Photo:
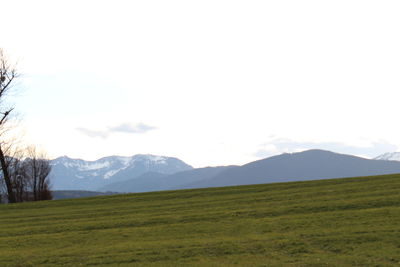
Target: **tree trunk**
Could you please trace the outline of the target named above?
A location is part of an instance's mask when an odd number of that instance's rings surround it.
[[[36,159],[31,159],[32,168],[33,188],[33,195],[34,201],[37,201],[38,199],[38,193],[39,189],[38,187],[38,183],[37,178],[38,180],[38,175],[37,164]]]
[[[3,173],[4,179],[6,184],[8,196],[8,199],[9,203],[16,203],[16,200],[15,195],[13,189],[12,183],[10,177],[8,168],[4,154],[0,143],[0,162]]]

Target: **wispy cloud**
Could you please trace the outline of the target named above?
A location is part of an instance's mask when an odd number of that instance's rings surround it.
[[[122,124],[108,128],[109,130],[109,132],[114,132],[133,133],[145,133],[152,130],[157,129],[156,127],[150,126],[143,123],[132,124],[128,123],[122,123]]]
[[[86,136],[93,137],[106,138],[115,133],[137,134],[142,134],[147,132],[153,130],[157,129],[157,127],[152,126],[142,123],[133,124],[131,123],[124,123],[114,126],[110,126],[103,130],[95,130],[82,127],[79,127],[75,129]]]
[[[261,158],[263,158],[283,153],[297,152],[306,150],[311,149],[322,149],[340,153],[349,154],[366,157],[367,158],[373,158],[383,153],[388,152],[397,151],[398,147],[397,146],[384,141],[375,142],[371,142],[365,145],[361,146],[353,145],[349,145],[344,143],[336,142],[297,142],[292,140],[286,139],[276,139],[264,144],[261,144],[259,150],[254,153],[254,156]]]

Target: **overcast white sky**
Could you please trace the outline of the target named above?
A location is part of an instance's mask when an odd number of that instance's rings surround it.
[[[209,165],[238,164],[277,154],[316,148],[372,157],[385,152],[396,151],[400,146],[400,112],[399,108],[400,80],[400,1],[340,1],[284,1],[236,1],[232,0],[170,1],[22,1],[1,1],[1,23],[0,45],[12,61],[18,61],[18,69],[22,74],[18,88],[20,93],[12,100],[22,116],[26,141],[37,144],[48,151],[51,158],[63,155],[91,160],[110,155],[129,155],[147,153],[177,157],[196,167]]]

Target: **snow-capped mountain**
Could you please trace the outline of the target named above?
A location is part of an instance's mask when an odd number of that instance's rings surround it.
[[[110,183],[132,179],[148,172],[155,172],[163,174],[172,174],[178,172],[192,169],[191,166],[176,158],[152,155],[140,155],[130,157],[112,156],[99,159],[95,161],[87,161],[79,159],[74,159],[64,156],[51,161],[52,169],[50,176],[53,190],[95,190]]]
[[[376,160],[385,160],[400,161],[400,152],[389,152],[378,156],[379,157],[373,158]]]

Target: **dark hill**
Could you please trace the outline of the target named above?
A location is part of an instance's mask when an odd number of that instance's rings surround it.
[[[257,184],[277,182],[298,181],[325,179],[332,178],[353,177],[400,173],[400,162],[393,161],[373,160],[321,150],[309,150],[304,152],[294,153],[288,153],[249,163],[245,165],[225,170],[220,173],[213,178],[193,183],[186,187],[194,188],[203,187],[212,187],[238,185]]]
[[[99,189],[101,191],[126,192],[142,192],[155,191],[175,189],[180,189],[185,188],[185,185],[204,180],[210,179],[218,174],[224,170],[234,167],[232,166],[224,166],[222,167],[212,167],[200,168],[184,171],[169,175],[162,174],[154,172],[149,172],[142,175],[138,177],[131,179],[127,181],[117,182],[113,183]]]

